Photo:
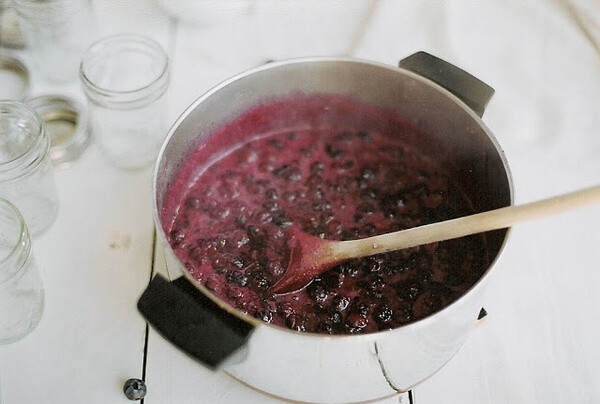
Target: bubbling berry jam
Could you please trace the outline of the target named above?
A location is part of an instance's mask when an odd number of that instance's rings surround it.
[[[276,296],[269,290],[283,274],[287,264],[286,229],[293,224],[307,233],[332,240],[350,240],[403,229],[474,213],[470,201],[453,178],[451,156],[430,136],[388,110],[334,95],[296,96],[255,107],[213,133],[187,160],[169,191],[161,215],[170,245],[189,272],[216,296],[239,310],[264,322],[298,331],[332,334],[366,333],[395,328],[430,315],[456,300],[478,280],[489,265],[484,235],[479,235],[348,261],[326,272],[300,291]]]

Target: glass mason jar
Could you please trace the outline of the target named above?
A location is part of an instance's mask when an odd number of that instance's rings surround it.
[[[143,36],[126,34],[107,37],[95,43],[84,53],[80,67],[80,79],[88,101],[91,130],[95,142],[108,159],[119,168],[132,170],[145,168],[151,165],[155,160],[166,133],[165,109],[166,99],[165,94],[169,84],[169,64],[168,57],[162,47],[152,39]]]
[[[48,81],[56,83],[76,81],[78,68],[82,53],[91,43],[93,35],[93,18],[90,0],[13,0],[13,5],[19,17],[21,29],[36,68]]]
[[[33,235],[39,235],[48,229],[57,217],[59,204],[54,174],[54,169],[49,156],[50,142],[39,115],[30,107],[20,102],[12,101],[0,101],[0,196],[12,202],[20,211]]]
[[[44,290],[31,250],[31,243],[27,227],[19,211],[9,202],[0,197],[0,337],[0,344],[12,342],[24,337],[36,327],[42,316],[44,305]]]

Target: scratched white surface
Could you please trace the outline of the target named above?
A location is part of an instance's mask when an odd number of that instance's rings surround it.
[[[171,2],[171,11],[186,3],[189,7],[182,20],[155,1],[94,1],[98,23],[96,37],[119,32],[140,32],[156,38],[168,51],[173,65],[168,115],[173,121],[194,99],[223,79],[269,59],[316,54],[351,54],[390,64],[418,50],[428,51],[468,70],[497,90],[483,117],[504,148],[512,171],[518,204],[600,182],[600,55],[559,0],[527,0],[379,1],[359,43],[353,43],[362,18],[370,9],[370,2],[354,2],[342,12],[314,0],[300,7],[293,1],[258,0],[226,12],[214,11],[213,2]],[[93,146],[77,163],[58,172],[61,212],[52,230],[33,244],[46,288],[46,311],[38,328],[21,342],[0,347],[0,404],[44,402],[53,403],[126,403],[120,387],[126,378],[142,376],[145,325],[134,306],[150,275],[153,245],[149,172],[124,173],[106,165]],[[490,281],[485,307],[489,314],[450,363],[413,391],[414,403],[591,403],[600,401],[600,354],[598,317],[600,276],[600,207],[595,207],[516,227]],[[278,403],[224,375],[207,371],[151,332],[149,336],[146,379],[149,388],[145,403]],[[53,88],[35,82],[34,92],[58,91],[80,96],[79,86]],[[407,394],[385,401],[408,403]],[[156,271],[165,270],[157,250]],[[586,6],[600,8],[596,0]]]

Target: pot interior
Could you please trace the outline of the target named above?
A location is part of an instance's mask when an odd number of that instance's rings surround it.
[[[232,123],[242,114],[257,107],[296,97],[311,97],[325,94],[343,96],[361,103],[390,110],[419,130],[427,134],[446,149],[452,157],[452,174],[469,196],[475,212],[493,209],[508,205],[513,201],[509,171],[501,150],[492,135],[478,117],[454,96],[442,88],[419,76],[404,70],[363,61],[344,59],[303,59],[270,64],[230,79],[207,93],[189,107],[172,128],[160,154],[155,174],[156,219],[160,229],[166,229],[165,216],[167,195],[174,185],[191,154],[201,146],[215,149],[206,151],[208,156],[215,156],[246,140],[244,137],[254,135],[233,129],[224,132],[219,129]],[[487,251],[490,263],[494,261],[502,248],[506,235],[506,229],[486,233]],[[278,119],[276,114],[258,117],[266,120],[268,129],[277,128],[272,119]],[[424,150],[434,147],[426,139],[417,146]],[[217,133],[221,136],[220,141],[206,142],[207,138]],[[167,235],[162,231],[161,238],[166,241]]]

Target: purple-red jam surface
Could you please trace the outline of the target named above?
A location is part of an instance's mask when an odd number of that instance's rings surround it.
[[[286,229],[293,224],[309,234],[333,240],[348,240],[399,230],[473,213],[470,201],[452,177],[452,158],[431,137],[388,110],[363,104],[340,96],[299,96],[255,107],[217,130],[192,153],[169,190],[162,212],[163,225],[173,250],[191,274],[216,296],[238,309],[265,322],[299,331],[333,334],[366,333],[398,327],[434,313],[457,299],[479,279],[489,264],[484,236],[472,236],[346,262],[333,268],[299,291],[275,296],[269,289],[282,275],[287,265]]]

